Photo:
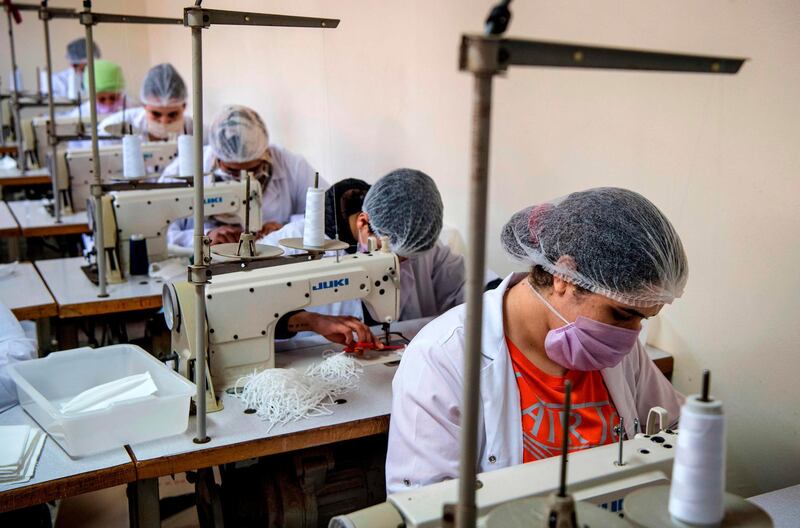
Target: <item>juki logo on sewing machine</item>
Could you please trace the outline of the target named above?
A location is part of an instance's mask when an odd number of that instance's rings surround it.
[[[224,200],[223,199],[222,197],[209,197],[204,200],[204,204],[209,204],[220,203]]]
[[[334,280],[322,281],[312,287],[312,291],[316,291],[320,290],[343,287],[349,285],[349,278],[345,278],[335,279]]]

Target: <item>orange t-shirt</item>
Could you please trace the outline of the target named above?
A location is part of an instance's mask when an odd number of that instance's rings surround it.
[[[618,440],[613,428],[618,425],[618,416],[599,371],[568,371],[564,377],[548,375],[533,364],[510,340],[506,338],[514,371],[520,394],[522,435],[523,439],[523,462],[529,462],[561,454],[562,421],[565,380],[570,380],[572,387],[569,452],[611,443]]]

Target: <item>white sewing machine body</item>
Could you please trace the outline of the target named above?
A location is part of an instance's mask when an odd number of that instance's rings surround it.
[[[568,454],[568,489],[577,501],[586,501],[615,512],[621,510],[625,496],[639,488],[669,483],[678,435],[671,432],[662,431],[653,436],[637,435],[634,439],[623,442],[625,465],[617,466],[618,443],[611,444]],[[348,521],[330,525],[337,527],[346,526],[355,527],[394,528],[400,524],[410,528],[428,528],[441,526],[444,505],[458,502],[458,480],[450,480],[390,495],[387,502],[343,516]],[[532,497],[545,497],[558,490],[561,456],[479,474],[478,479],[481,484],[476,493],[476,505],[478,509],[479,525],[483,525],[486,517],[495,508],[511,501]],[[663,441],[657,442],[652,440],[656,435]]]
[[[103,196],[104,243],[107,253],[110,271],[117,269],[129,273],[131,235],[143,235],[146,241],[149,262],[156,262],[167,258],[167,230],[173,221],[193,215],[194,187],[180,187],[143,190],[113,191]],[[247,181],[218,182],[204,186],[204,209],[206,216],[229,214],[236,215],[243,226],[248,200],[251,229],[261,229],[262,194],[259,183],[251,178],[249,200],[247,194]],[[89,212],[90,222],[96,213],[91,206]]]
[[[399,313],[399,262],[397,256],[388,251],[381,250],[342,257],[311,260],[287,260],[294,257],[279,257],[285,264],[213,276],[206,289],[207,328],[210,372],[217,391],[230,387],[243,375],[275,366],[274,345],[276,323],[283,315],[291,311],[354,299],[361,299],[377,321],[388,323],[395,321]],[[172,349],[179,357],[179,372],[190,378],[189,364],[197,357],[193,327],[195,290],[187,281],[165,285],[164,304],[167,323],[172,332]]]
[[[92,149],[88,148],[68,148],[63,151],[63,156],[59,156],[59,190],[61,194],[68,193],[68,199],[64,205],[71,205],[73,211],[85,211],[87,200],[91,197],[90,188],[95,182]],[[177,141],[159,141],[157,142],[146,142],[141,145],[147,174],[141,176],[157,178],[166,166],[176,159],[178,154]],[[124,180],[123,171],[123,153],[121,144],[103,145],[99,146],[102,183],[110,183],[115,180]]]

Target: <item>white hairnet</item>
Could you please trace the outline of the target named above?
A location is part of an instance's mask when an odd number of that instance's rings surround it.
[[[538,265],[548,272],[578,286],[628,305],[642,307],[668,303],[681,296],[688,276],[688,263],[680,238],[669,221],[653,203],[635,192],[618,188],[597,188],[571,194],[551,202],[526,208],[512,216],[502,230],[502,245],[512,257],[530,266]]]
[[[391,244],[392,251],[402,256],[410,256],[427,250],[433,247],[441,231],[443,223],[443,205],[440,194],[434,181],[426,174],[417,170],[402,168],[394,171],[378,180],[369,190],[364,198],[363,211],[367,213],[372,231],[379,236],[388,236]]]
[[[151,68],[148,72],[142,84],[140,95],[140,99],[144,105],[158,106],[163,107],[172,106],[185,103],[187,96],[187,92],[185,84],[183,80],[175,68],[170,63],[162,63]]]
[[[85,38],[78,38],[67,44],[67,59],[70,64],[85,64],[87,61],[87,47]],[[101,54],[100,49],[96,42],[94,44],[94,54],[95,58],[100,58]]]
[[[243,163],[255,160],[263,156],[269,146],[267,129],[263,121],[256,111],[245,106],[237,105],[231,105],[225,107],[216,117],[211,126],[210,143],[216,157],[224,162],[237,163]]]

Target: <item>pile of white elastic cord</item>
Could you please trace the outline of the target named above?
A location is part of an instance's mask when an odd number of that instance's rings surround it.
[[[254,409],[257,415],[270,424],[269,431],[277,424],[282,425],[305,418],[333,414],[332,408],[337,397],[349,391],[357,388],[359,377],[363,370],[354,359],[341,352],[328,351],[323,355],[325,359],[308,367],[304,374],[292,369],[273,368],[242,377],[235,383],[235,392],[248,409]]]

